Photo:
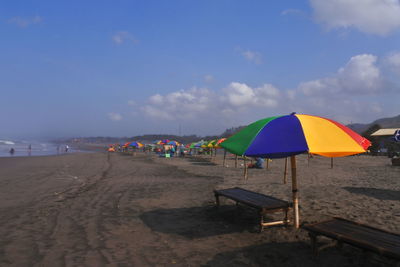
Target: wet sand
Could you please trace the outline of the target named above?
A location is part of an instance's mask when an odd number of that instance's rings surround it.
[[[226,167],[222,167],[222,155],[212,162],[207,156],[188,158],[159,158],[153,155],[139,153],[135,156],[116,154],[98,153],[72,154],[42,157],[0,158],[0,266],[365,266],[363,252],[350,246],[345,246],[341,249],[329,248],[321,252],[317,258],[313,258],[307,234],[304,230],[280,226],[268,228],[258,234],[257,213],[246,208],[237,208],[232,201],[221,199],[223,205],[218,211],[214,206],[213,190],[237,186],[291,201],[291,183],[283,184],[284,160],[272,160],[268,170],[249,169],[249,180],[244,181],[242,167],[234,168],[234,160],[230,156]],[[301,223],[312,223],[336,216],[353,220],[400,234],[400,167],[392,167],[387,157],[356,156],[336,159],[332,170],[329,158],[315,157],[308,162],[307,156],[301,154],[297,159],[301,219]],[[380,257],[371,257],[367,263],[371,266],[380,265]]]

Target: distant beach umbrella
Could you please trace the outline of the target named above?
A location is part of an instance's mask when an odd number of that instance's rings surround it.
[[[144,145],[139,142],[134,141],[134,142],[129,143],[128,147],[129,146],[139,148],[144,147],[142,146]]]
[[[176,141],[170,141],[167,143],[168,145],[179,146],[180,143]]]
[[[222,139],[218,139],[215,145],[216,148],[221,148],[221,144],[228,138],[220,138]]]
[[[198,141],[197,144],[196,142],[194,146],[195,148],[199,148],[207,141],[202,140],[200,141]]]
[[[127,142],[123,145],[122,146],[122,147],[127,148],[131,142]]]
[[[215,148],[217,140],[212,140],[208,142],[207,147],[210,148]]]
[[[352,155],[366,152],[366,150],[371,144],[371,142],[340,123],[334,121],[326,118],[308,115],[293,114],[267,118],[254,122],[223,142],[221,146],[231,153],[242,156],[270,158],[284,158],[291,157],[293,202],[294,210],[295,226],[299,228],[299,217],[297,188],[296,165],[295,155],[307,152],[327,157],[339,157]]]
[[[212,141],[204,141],[201,145],[202,148],[207,148],[209,143]]]

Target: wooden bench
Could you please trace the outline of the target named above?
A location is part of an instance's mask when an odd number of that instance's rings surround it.
[[[400,235],[351,221],[335,217],[335,218],[325,221],[313,224],[303,226],[303,229],[307,230],[311,239],[312,250],[316,256],[320,249],[317,246],[317,237],[321,235],[336,240],[339,244],[346,243],[354,246],[360,248],[365,251],[371,251],[393,259],[400,260]]]
[[[217,208],[220,204],[219,197],[223,196],[230,199],[235,201],[236,205],[241,204],[248,206],[257,210],[260,217],[260,233],[265,226],[277,225],[282,224],[288,224],[289,220],[287,215],[290,208],[289,202],[251,191],[247,190],[237,187],[234,188],[225,189],[219,190],[214,190],[216,200]],[[268,222],[264,222],[264,214],[278,212],[283,210],[284,214],[284,219],[280,221]]]

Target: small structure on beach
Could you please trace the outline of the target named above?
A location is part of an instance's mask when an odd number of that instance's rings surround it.
[[[392,158],[395,156],[400,156],[400,128],[388,128],[384,129],[380,129],[371,134],[372,137],[377,137],[381,147],[380,151],[383,152],[387,153],[388,157]]]

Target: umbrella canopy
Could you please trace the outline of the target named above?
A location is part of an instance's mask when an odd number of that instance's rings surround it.
[[[131,142],[129,145],[129,146],[139,148],[143,146],[144,145],[139,142],[133,141],[135,142]]]
[[[254,122],[223,142],[221,146],[232,153],[239,155],[254,157],[277,158],[282,158],[291,157],[294,222],[295,227],[299,228],[299,212],[296,165],[295,155],[306,152],[320,155],[328,157],[336,157],[352,155],[362,153],[371,145],[370,141],[341,124],[332,120],[316,116],[306,115],[293,114],[267,118]]]
[[[176,141],[169,141],[167,144],[169,145],[178,146],[180,143]]]
[[[196,147],[194,146],[198,143],[194,142],[193,142],[189,144],[188,143],[187,148],[188,148],[192,149]]]
[[[343,125],[332,120],[316,116],[293,114],[290,115],[271,117],[254,122],[223,142],[221,146],[234,154],[253,157],[278,158],[282,158],[307,152],[328,157],[338,157],[352,155],[365,152],[367,148],[371,145],[370,141]]]
[[[207,148],[209,143],[211,142],[209,141],[204,141],[201,145],[202,148]]]
[[[128,147],[131,142],[126,142],[126,143],[121,146],[125,148]]]
[[[200,148],[205,142],[206,141],[202,140],[200,141],[196,143],[195,143],[194,147],[196,148]]]
[[[215,148],[216,146],[216,144],[217,140],[210,140],[212,141],[208,142],[207,147],[210,148]]]
[[[215,148],[221,148],[221,143],[222,143],[228,138],[220,138],[222,139],[218,139],[215,144]]]

